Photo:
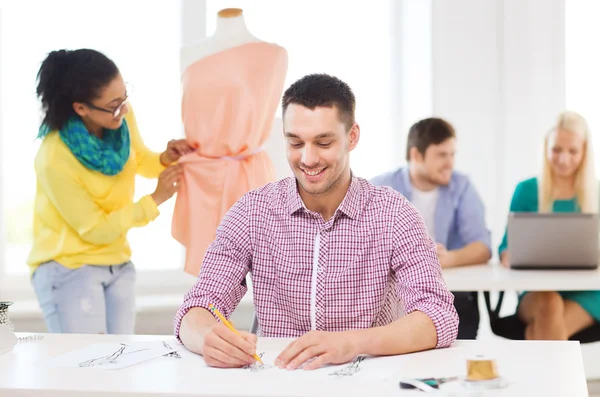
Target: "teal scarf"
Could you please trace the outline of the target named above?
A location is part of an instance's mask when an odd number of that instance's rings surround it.
[[[109,176],[114,176],[121,172],[129,158],[130,152],[130,137],[128,127],[124,119],[119,129],[115,130],[104,129],[103,140],[88,131],[81,119],[77,116],[73,116],[68,121],[59,131],[60,137],[65,144],[76,158],[87,168]],[[42,138],[50,132],[50,128],[46,125],[42,125],[37,138]]]

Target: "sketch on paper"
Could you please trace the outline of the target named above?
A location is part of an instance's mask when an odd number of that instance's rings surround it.
[[[122,343],[119,349],[111,354],[100,357],[90,359],[79,363],[78,366],[81,367],[92,367],[113,364],[118,364],[121,357],[125,355],[135,354],[141,351],[145,351],[148,349],[143,349],[128,351],[125,350],[129,347],[127,344]]]
[[[243,369],[249,370],[252,372],[256,372],[264,370],[273,368],[274,367],[268,364],[261,364],[260,362],[256,361],[254,363],[244,366]],[[262,353],[257,353],[257,354],[261,359],[262,360],[264,356],[265,352],[260,352]]]
[[[163,345],[166,349],[170,350],[174,350],[172,352],[164,355],[166,357],[172,358],[176,358],[181,359],[182,357],[177,351],[172,349],[170,345],[165,341],[163,341]]]
[[[257,362],[242,367],[243,370],[256,373],[271,369],[279,369],[272,364],[274,354],[265,354],[265,352],[257,353],[262,360],[264,364]],[[366,358],[366,356],[359,356],[350,363],[329,373],[330,376],[351,376],[360,371],[361,369],[360,365]],[[321,368],[317,370],[305,372],[301,370],[301,373],[316,377],[316,374],[327,374],[322,371],[331,371],[331,369]],[[289,371],[283,370],[287,373],[299,373],[295,371]]]
[[[330,373],[329,375],[334,376],[352,376],[361,370],[360,365],[364,360],[365,360],[366,356],[358,356],[355,360],[346,366],[342,368]]]
[[[177,347],[174,349],[162,341],[148,341],[148,342],[92,344],[47,360],[44,365],[51,367],[76,368],[91,368],[107,370],[111,370],[120,369],[134,365],[169,354],[179,349]]]
[[[271,369],[279,369],[272,364],[273,358],[276,355],[269,353],[262,352],[257,354],[262,359],[264,364],[257,362],[242,367],[243,370],[256,373]],[[361,369],[360,365],[367,357],[363,355],[356,358],[350,363],[329,373],[330,376],[351,376],[360,371]],[[332,371],[325,368],[321,368],[315,371],[310,371],[306,372],[307,375],[312,374],[323,374],[323,371]],[[283,370],[287,373],[298,373],[294,371],[287,371]]]

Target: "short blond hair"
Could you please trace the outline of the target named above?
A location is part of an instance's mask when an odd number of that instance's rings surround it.
[[[559,129],[563,129],[579,135],[584,138],[584,151],[582,161],[576,172],[575,183],[575,195],[581,212],[586,213],[599,213],[599,199],[598,192],[599,184],[596,178],[594,160],[592,140],[587,122],[584,117],[577,113],[572,111],[564,111],[559,117],[555,127],[550,130],[546,135],[544,141],[544,147],[543,166],[539,182],[538,203],[540,212],[552,212],[554,199],[552,195],[553,191],[553,186],[552,169],[547,154],[549,137]]]

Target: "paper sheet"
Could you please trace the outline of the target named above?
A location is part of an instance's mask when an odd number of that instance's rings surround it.
[[[77,350],[72,351],[46,361],[44,365],[51,367],[80,368],[89,368],[109,370],[115,370],[124,368],[165,355],[172,355],[183,346],[168,343],[163,341],[152,341],[150,342],[122,343],[93,344]]]
[[[301,368],[294,370],[281,369],[275,366],[275,361],[280,353],[279,351],[271,351],[257,352],[264,364],[255,363],[244,368],[222,369],[209,367],[204,361],[203,357],[195,354],[184,348],[178,353],[183,360],[191,360],[196,361],[194,365],[201,370],[209,372],[214,375],[265,377],[277,377],[309,379],[321,380],[330,379],[350,378],[360,380],[384,380],[392,377],[397,371],[393,363],[393,358],[389,357],[377,357],[359,356],[351,362],[343,365],[330,365],[314,370],[307,371]]]

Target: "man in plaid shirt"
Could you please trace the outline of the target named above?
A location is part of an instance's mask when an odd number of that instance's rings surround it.
[[[314,369],[326,364],[343,364],[360,355],[394,355],[448,346],[456,340],[458,325],[458,317],[453,304],[453,297],[443,280],[434,242],[428,235],[423,219],[405,197],[388,187],[378,187],[352,174],[349,164],[350,153],[359,143],[360,129],[355,120],[355,97],[349,86],[337,78],[322,74],[313,74],[300,79],[287,89],[282,100],[284,132],[287,143],[287,157],[295,177],[268,184],[245,195],[230,209],[217,230],[216,238],[207,251],[196,283],[186,295],[175,319],[175,333],[189,350],[203,355],[207,364],[216,367],[240,367],[254,362],[257,336],[242,332],[241,338],[223,325],[208,309],[211,303],[228,318],[246,292],[246,274],[251,273],[255,308],[261,336],[298,338],[281,353],[276,362],[279,367]]]

